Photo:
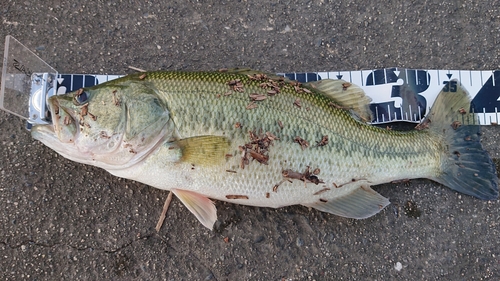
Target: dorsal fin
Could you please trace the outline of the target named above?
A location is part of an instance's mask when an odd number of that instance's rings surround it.
[[[234,74],[241,74],[250,76],[259,75],[264,75],[268,78],[274,80],[281,80],[285,81],[290,82],[291,80],[284,76],[277,75],[275,74],[262,71],[255,70],[248,68],[233,68],[231,69],[223,70],[223,72]]]
[[[372,113],[369,107],[371,100],[360,87],[340,79],[338,80],[327,79],[306,83],[305,85],[320,91],[337,105],[342,108],[349,110],[353,113],[354,117],[358,117],[361,121],[368,122],[372,121]]]

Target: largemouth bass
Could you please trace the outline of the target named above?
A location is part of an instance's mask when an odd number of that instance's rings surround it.
[[[470,111],[470,97],[461,86],[443,88],[426,119],[414,131],[405,132],[382,129],[370,125],[369,99],[360,88],[342,80],[324,80],[303,84],[255,71],[231,71],[227,72],[151,72],[134,74],[89,88],[84,88],[69,94],[51,97],[48,102],[53,125],[37,125],[32,130],[32,136],[70,160],[103,168],[116,176],[138,181],[160,189],[171,190],[200,221],[203,225],[211,229],[217,218],[215,206],[209,198],[240,204],[275,208],[298,204],[345,217],[360,219],[372,216],[389,204],[389,200],[373,190],[372,185],[414,178],[428,178],[459,192],[487,200],[498,198],[498,180],[495,167],[479,141],[479,126],[473,125],[475,116]]]

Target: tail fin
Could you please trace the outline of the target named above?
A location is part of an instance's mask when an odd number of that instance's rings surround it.
[[[495,166],[487,152],[482,148],[477,117],[474,113],[470,113],[470,98],[467,92],[456,80],[452,80],[443,89],[438,96],[430,112],[424,121],[419,126],[429,127],[430,133],[440,139],[443,144],[444,154],[441,161],[441,173],[434,180],[456,191],[485,200],[497,199],[498,195],[498,178],[496,172]]]

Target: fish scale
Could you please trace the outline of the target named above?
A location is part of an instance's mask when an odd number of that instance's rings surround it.
[[[389,152],[394,148],[409,152],[421,154],[425,151],[428,144],[421,141],[426,137],[421,137],[415,140],[415,144],[405,145],[408,138],[418,137],[419,133],[415,132],[406,132],[388,131],[360,123],[353,119],[343,110],[335,109],[327,104],[332,101],[320,95],[309,95],[301,94],[289,89],[283,89],[276,97],[269,97],[265,100],[258,102],[258,108],[246,111],[245,107],[249,102],[248,94],[256,92],[265,95],[267,91],[258,86],[259,82],[249,81],[247,75],[226,75],[220,74],[214,77],[214,83],[208,83],[209,86],[205,87],[199,83],[194,83],[189,87],[182,87],[186,82],[194,80],[198,73],[194,73],[190,79],[168,80],[171,84],[163,81],[171,77],[148,75],[147,80],[152,81],[170,103],[169,107],[179,127],[180,132],[184,132],[181,124],[189,124],[198,116],[207,116],[208,124],[200,124],[204,126],[210,125],[211,129],[228,130],[233,124],[221,122],[217,125],[212,124],[218,120],[213,114],[217,113],[230,114],[236,120],[241,118],[249,129],[257,129],[265,126],[267,130],[277,131],[277,119],[286,124],[296,124],[289,134],[284,136],[290,139],[294,138],[296,134],[308,134],[313,140],[322,135],[318,131],[306,130],[311,124],[326,129],[325,132],[334,133],[352,141],[356,141],[357,145],[368,147],[376,145],[381,152]],[[226,83],[233,79],[240,79],[245,83],[244,92],[234,92],[228,97],[222,95],[230,90]],[[302,98],[308,101],[302,108],[292,106],[295,98]],[[364,127],[360,130],[346,130],[344,122],[350,122],[346,126]],[[185,134],[202,133],[186,129]],[[201,92],[196,92],[200,88],[208,89]],[[210,108],[200,103],[210,103]],[[224,102],[224,99],[231,100],[231,103]],[[182,110],[180,114],[175,114],[177,110]],[[200,80],[208,77],[201,75]],[[189,93],[192,97],[184,97]],[[414,146],[421,144],[419,148]],[[183,73],[186,77],[188,73]],[[339,117],[342,121],[337,120]]]
[[[180,132],[183,137],[187,137],[206,134],[230,134],[230,139],[238,137],[241,145],[247,141],[247,131],[269,131],[280,137],[280,141],[289,143],[291,150],[297,146],[292,140],[297,136],[304,138],[314,145],[315,141],[319,141],[323,135],[328,135],[336,148],[350,146],[345,151],[347,156],[358,149],[364,156],[368,154],[372,157],[385,157],[404,158],[408,155],[417,155],[423,159],[428,159],[435,145],[425,131],[400,132],[381,129],[358,122],[350,117],[346,111],[328,106],[329,100],[319,94],[313,95],[300,94],[290,89],[284,88],[276,95],[259,102],[256,109],[248,110],[244,108],[249,102],[248,94],[256,92],[266,94],[266,90],[258,86],[259,82],[250,81],[246,75],[235,76],[244,82],[244,92],[234,92],[229,96],[220,95],[230,90],[226,82],[235,79],[234,75],[219,74],[214,79],[219,86],[205,87],[211,90],[205,90],[202,95],[193,90],[201,87],[200,83],[193,83],[192,89],[188,88],[178,92],[174,83],[166,85],[161,79],[161,75],[157,81],[156,76],[148,77],[157,87],[169,102],[171,112]],[[293,101],[297,98],[303,98],[304,107],[299,108],[293,105]],[[185,130],[181,124],[191,124],[200,123],[197,129],[193,130],[189,128]],[[325,156],[336,153],[331,151],[326,151],[329,147],[322,147]],[[284,129],[280,130],[277,120],[284,122]],[[243,128],[233,128],[236,122],[243,124]],[[200,101],[207,102],[210,106],[199,105]],[[221,120],[221,116],[230,116],[227,121]],[[205,122],[199,122],[199,116],[204,116]],[[186,99],[184,93],[189,93],[192,97]],[[296,151],[307,155],[309,151],[300,151]],[[179,86],[186,81],[180,80]],[[349,129],[350,126],[357,129]],[[178,115],[177,110],[181,111]]]
[[[104,168],[116,176],[135,180],[161,189],[172,190],[206,227],[211,228],[216,219],[215,209],[208,198],[255,206],[276,207],[300,204],[342,216],[361,219],[376,214],[390,202],[373,190],[369,186],[397,180],[416,178],[430,178],[461,192],[485,199],[497,198],[498,194],[496,172],[490,158],[482,148],[477,135],[477,126],[466,125],[463,118],[473,114],[460,112],[471,105],[467,93],[459,87],[457,93],[442,91],[431,111],[419,130],[404,132],[383,129],[361,122],[366,118],[368,102],[362,91],[356,86],[341,80],[324,80],[303,85],[253,71],[232,71],[228,72],[151,72],[134,74],[78,92],[89,96],[87,110],[98,115],[95,120],[80,116],[80,134],[70,135],[71,130],[60,130],[66,125],[56,118],[55,126],[34,126],[32,135],[69,159]],[[76,103],[70,98],[74,93],[64,97],[52,97],[49,101],[50,107],[67,115],[77,115],[83,105]],[[124,140],[115,151],[102,151],[107,139],[102,139],[102,131],[112,134],[114,139],[123,134]],[[127,126],[115,126],[105,120],[122,120]],[[317,145],[326,135],[329,142],[325,145]],[[274,135],[277,139],[266,139],[267,133]],[[94,143],[100,143],[100,150],[93,149]],[[275,94],[268,95],[269,90],[280,90]],[[252,94],[262,100],[251,101]],[[459,119],[465,124],[453,126]],[[84,150],[88,152],[86,156],[78,154]],[[68,140],[77,138],[74,144]],[[63,139],[66,143],[57,145]]]
[[[434,150],[431,141],[425,132],[401,132],[389,131],[362,124],[350,117],[346,111],[328,106],[331,101],[317,93],[313,95],[298,93],[292,88],[282,88],[280,93],[257,103],[257,109],[244,109],[249,102],[248,94],[255,93],[267,94],[266,89],[259,88],[259,81],[250,81],[247,75],[213,75],[213,81],[195,82],[196,73],[169,80],[161,75],[148,75],[146,79],[155,85],[168,102],[170,111],[181,136],[186,138],[201,135],[224,135],[231,139],[231,151],[234,156],[222,167],[217,167],[199,171],[200,177],[194,176],[195,172],[190,171],[190,189],[220,200],[228,200],[224,197],[229,194],[247,195],[250,199],[243,201],[234,198],[233,202],[261,206],[280,206],[317,201],[319,196],[312,195],[319,190],[303,188],[314,184],[298,181],[283,183],[277,192],[273,193],[273,187],[283,179],[282,171],[288,169],[301,172],[308,167],[321,169],[320,178],[326,182],[319,187],[332,187],[331,191],[320,195],[328,197],[337,193],[348,193],[349,189],[334,190],[334,185],[341,185],[356,179],[365,179],[375,184],[421,175],[428,175],[436,163],[429,161]],[[238,147],[248,142],[248,130],[256,131],[271,132],[280,138],[270,149],[270,160],[267,166],[254,161],[243,169],[239,169]],[[224,96],[230,89],[227,82],[239,78],[243,84],[243,92],[232,91],[231,95]],[[295,136],[301,136],[311,142],[311,147],[304,150],[297,144],[292,141]],[[320,140],[323,135],[330,135],[330,146],[314,147],[315,140]],[[221,120],[220,115],[232,116],[232,122]],[[303,104],[300,108],[292,104],[298,97]],[[280,130],[277,124],[278,119],[284,123],[284,130]],[[241,122],[244,128],[234,128],[235,122]],[[237,174],[229,174],[224,170],[237,170]],[[348,124],[337,120],[335,118],[344,118]],[[408,154],[414,157],[408,165]],[[356,129],[346,130],[349,124]],[[198,124],[193,128],[184,124]],[[193,82],[188,86],[183,86],[187,81]],[[199,76],[200,81],[208,76]],[[265,198],[267,193],[271,193],[269,198]],[[415,142],[407,142],[410,138]],[[204,88],[203,83],[209,84]]]

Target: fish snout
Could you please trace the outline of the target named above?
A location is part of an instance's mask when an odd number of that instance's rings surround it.
[[[75,141],[77,130],[77,121],[71,113],[71,110],[64,107],[59,104],[58,100],[54,98],[49,98],[49,109],[51,113],[52,117],[54,131],[58,138],[62,143],[72,143]]]

